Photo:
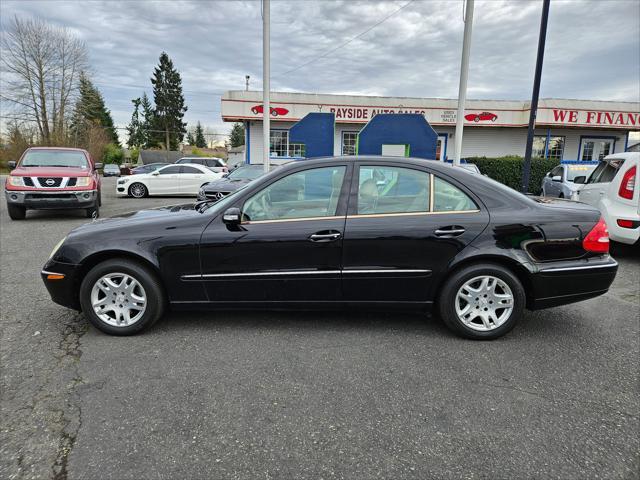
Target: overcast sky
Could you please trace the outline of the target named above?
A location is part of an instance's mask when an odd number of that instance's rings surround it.
[[[85,41],[89,50],[93,79],[103,94],[118,126],[127,124],[132,113],[131,99],[151,90],[150,77],[162,50],[167,52],[182,75],[190,124],[199,121],[221,134],[230,128],[220,120],[220,93],[230,89],[244,89],[244,75],[251,75],[251,89],[260,89],[262,72],[261,7],[260,1],[55,1],[0,1],[2,29],[13,15],[41,18],[53,24],[68,28]],[[272,90],[377,95],[456,98],[457,94],[463,23],[462,0],[438,1],[423,0],[371,1],[304,0],[294,1],[271,0],[272,36],[271,40]],[[552,1],[540,97],[640,101],[640,2],[636,0]],[[529,100],[531,93],[542,1],[476,1],[469,79],[468,98]],[[346,46],[322,58],[317,57],[355,37],[405,5],[405,7]],[[282,74],[305,63],[309,64],[290,73]]]

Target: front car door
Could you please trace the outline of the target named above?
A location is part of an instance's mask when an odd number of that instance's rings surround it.
[[[447,270],[449,262],[485,228],[489,220],[487,211],[471,193],[452,179],[433,175],[427,168],[405,164],[363,162],[354,170],[343,244],[343,297],[346,302],[385,302],[424,303],[432,297],[433,279]]]
[[[203,233],[201,240],[201,276],[210,302],[244,303],[303,302],[332,302],[340,299],[340,273],[347,198],[351,167],[348,163],[337,163],[329,166],[300,168],[271,176],[271,182],[254,189],[225,207],[240,207],[243,221],[238,228],[229,227],[222,222],[222,215],[212,221]]]

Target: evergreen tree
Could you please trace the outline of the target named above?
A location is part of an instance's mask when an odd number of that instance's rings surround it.
[[[139,147],[144,144],[144,140],[145,141],[142,129],[142,123],[140,120],[140,116],[139,112],[141,101],[140,97],[132,100],[132,102],[134,105],[134,111],[132,115],[131,120],[127,127],[128,138],[127,145],[130,148]]]
[[[140,105],[142,109],[142,115],[140,131],[141,133],[141,148],[148,149],[157,146],[154,135],[154,111],[152,103],[145,92],[142,97]]]
[[[72,137],[81,143],[85,143],[89,126],[95,126],[104,128],[110,141],[119,146],[119,140],[110,111],[106,107],[104,100],[100,92],[86,75],[82,74],[80,78],[79,87],[79,97],[76,103],[70,129]]]
[[[207,143],[205,138],[203,129],[199,121],[198,122],[195,131],[195,145],[199,148],[205,148],[207,147]]]
[[[152,80],[155,107],[154,126],[157,131],[161,129],[162,133],[154,132],[155,143],[163,143],[166,149],[176,149],[186,133],[186,124],[182,121],[187,108],[184,104],[184,97],[182,93],[181,76],[166,53],[162,52],[159,59],[159,65],[155,68]]]
[[[245,144],[245,131],[243,123],[235,123],[232,128],[230,136],[230,141],[231,147],[237,147]]]
[[[195,145],[195,139],[192,132],[190,130],[187,134],[187,143],[192,146]]]

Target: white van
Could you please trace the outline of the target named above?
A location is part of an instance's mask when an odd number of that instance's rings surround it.
[[[581,184],[579,189],[573,194],[572,199],[592,205],[600,210],[608,227],[610,238],[615,241],[627,244],[633,244],[638,243],[640,236],[640,190],[637,179],[640,168],[640,152],[627,152],[608,155],[601,160],[589,177],[575,177],[574,183]]]

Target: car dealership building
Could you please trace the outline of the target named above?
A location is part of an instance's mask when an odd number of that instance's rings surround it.
[[[271,92],[271,158],[305,157],[304,145],[289,142],[289,128],[312,112],[333,113],[335,117],[333,151],[335,155],[356,155],[359,131],[377,114],[417,113],[423,115],[438,135],[436,157],[441,160],[453,157],[457,101],[452,99],[360,96],[278,92]],[[596,160],[611,153],[625,151],[629,143],[629,133],[640,130],[640,103],[585,100],[553,99],[540,99],[538,108],[533,153],[535,157],[555,158],[559,160]],[[462,157],[524,155],[529,115],[529,102],[496,100],[467,100]],[[243,122],[245,126],[245,162],[250,163],[262,163],[262,91],[228,91],[223,96],[221,109],[223,121]]]

